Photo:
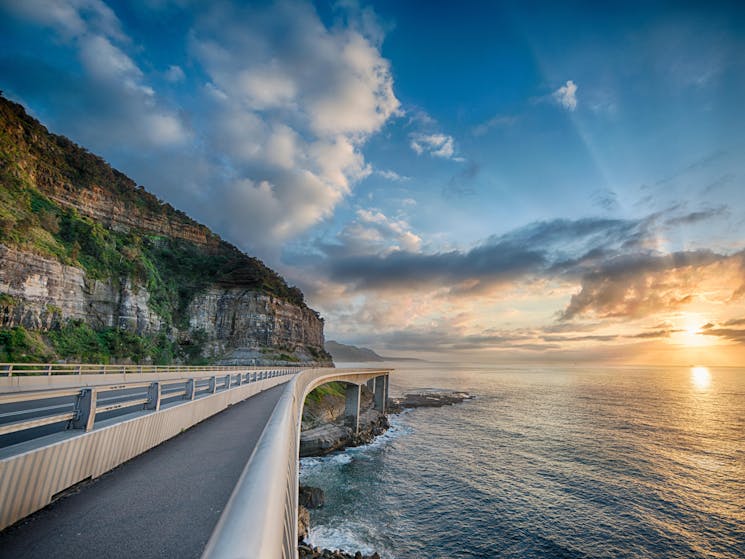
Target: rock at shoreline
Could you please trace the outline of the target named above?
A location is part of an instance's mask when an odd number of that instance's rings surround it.
[[[315,509],[320,508],[324,505],[325,497],[323,490],[316,487],[306,486],[300,485],[299,488],[299,500],[298,498],[299,505],[308,509]]]
[[[377,436],[385,432],[389,425],[386,415],[369,408],[360,414],[360,423],[359,432],[355,434],[352,428],[342,422],[330,423],[302,431],[300,442],[300,457],[319,456],[325,455],[337,450],[368,444]]]
[[[410,393],[398,398],[389,398],[387,407],[390,413],[399,413],[407,408],[438,407],[460,403],[467,399],[473,398],[468,393],[462,392],[426,392],[422,393]]]
[[[307,508],[301,505],[298,508],[298,542],[302,542],[308,536],[310,527],[310,514]]]
[[[371,555],[364,555],[358,551],[354,554],[347,553],[340,550],[336,550],[334,551],[326,549],[314,548],[305,544],[300,544],[298,547],[299,557],[302,559],[380,559],[380,555],[376,552]]]

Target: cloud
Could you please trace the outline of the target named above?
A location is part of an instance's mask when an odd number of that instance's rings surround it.
[[[451,136],[441,133],[428,134],[418,133],[414,133],[410,135],[410,147],[419,155],[426,153],[434,157],[446,159],[454,159],[455,151],[454,140]]]
[[[482,136],[489,132],[491,129],[495,128],[512,126],[517,122],[518,118],[512,115],[497,115],[492,118],[484,122],[473,127],[472,132],[473,136]]]
[[[43,105],[49,102],[66,103],[58,113],[57,124],[78,141],[101,150],[114,146],[118,149],[134,149],[168,147],[181,144],[190,138],[191,132],[177,112],[167,107],[149,84],[141,67],[123,50],[131,44],[114,12],[102,2],[95,0],[75,0],[65,3],[42,0],[30,0],[26,2],[5,2],[0,5],[12,17],[53,29],[65,44],[72,47],[77,53],[83,76],[63,74],[53,84],[45,80],[18,80],[21,95],[32,100],[39,99]],[[38,59],[28,59],[20,74],[41,74],[48,65]],[[4,61],[3,66],[13,66],[12,62]]]
[[[572,80],[568,80],[565,85],[561,86],[557,90],[553,92],[552,96],[561,106],[570,111],[574,111],[577,106],[577,99],[576,94],[578,87]]]
[[[410,180],[410,177],[401,175],[394,171],[390,170],[376,170],[375,174],[389,180],[400,182],[402,182]]]
[[[180,66],[176,65],[171,65],[168,69],[164,74],[165,79],[170,82],[175,83],[182,82],[185,78],[185,74],[183,70]]]
[[[735,319],[726,322],[722,325],[718,325],[711,323],[704,325],[701,329],[701,333],[705,335],[718,337],[723,339],[741,344],[745,344],[745,329],[741,328],[735,328],[735,326],[740,326],[745,325],[745,319]]]
[[[744,253],[730,255],[718,254],[708,250],[694,251],[682,251],[669,254],[629,254],[617,256],[604,262],[582,276],[580,291],[571,297],[569,304],[560,315],[560,320],[571,320],[577,317],[594,317],[598,318],[625,317],[637,318],[678,309],[693,302],[699,294],[699,288],[707,272],[718,273],[712,266],[739,264]]]
[[[416,253],[421,249],[422,243],[421,237],[414,233],[408,223],[401,219],[391,219],[378,210],[358,209],[354,220],[347,224],[337,236],[335,243],[318,243],[317,248],[326,254],[336,258],[352,258],[372,254],[380,254],[385,255],[401,251]]]
[[[593,192],[591,196],[592,204],[607,212],[611,212],[617,210],[619,206],[617,194],[613,190],[607,189],[600,189]]]
[[[688,213],[683,215],[673,216],[665,221],[665,225],[670,227],[683,226],[689,226],[701,222],[725,215],[730,212],[727,207],[723,205],[718,207],[705,209]]]
[[[361,151],[367,139],[399,112],[399,102],[395,96],[389,62],[381,56],[375,38],[365,37],[357,25],[325,27],[310,4],[298,2],[284,2],[264,7],[217,6],[201,19],[192,35],[191,50],[210,79],[207,87],[213,98],[206,134],[212,148],[227,157],[225,173],[234,175],[234,180],[211,186],[216,203],[211,221],[223,219],[222,229],[243,246],[260,251],[277,246],[331,215],[337,204],[350,193],[354,184],[372,172]]]
[[[122,31],[120,22],[113,11],[102,0],[69,0],[62,2],[55,0],[24,0],[20,2],[12,0],[2,0],[0,4],[1,8],[9,11],[16,16],[42,26],[53,29],[67,39],[77,38],[90,33],[100,34],[119,40],[128,40],[126,36]]]

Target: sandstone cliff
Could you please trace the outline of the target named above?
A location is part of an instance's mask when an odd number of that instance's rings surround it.
[[[202,225],[157,198],[100,159],[63,137],[52,135],[18,105],[0,97],[0,360],[48,358],[74,360],[220,362],[240,364],[331,362],[324,348],[323,319],[305,304],[302,293],[257,259],[247,256]]]

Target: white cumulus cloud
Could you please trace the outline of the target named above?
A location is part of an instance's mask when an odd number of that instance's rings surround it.
[[[447,159],[454,159],[455,149],[454,140],[451,136],[441,133],[429,134],[415,133],[410,136],[410,147],[419,155],[424,153],[428,153],[432,156]]]
[[[565,85],[561,86],[557,90],[553,92],[552,96],[561,106],[570,111],[574,111],[577,106],[577,99],[576,94],[578,87],[572,80],[568,80]]]

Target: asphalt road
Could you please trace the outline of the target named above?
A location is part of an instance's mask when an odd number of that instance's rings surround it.
[[[0,533],[0,558],[104,558],[196,558],[200,556],[239,477],[284,387],[280,385],[263,392],[212,417],[82,487]]]

